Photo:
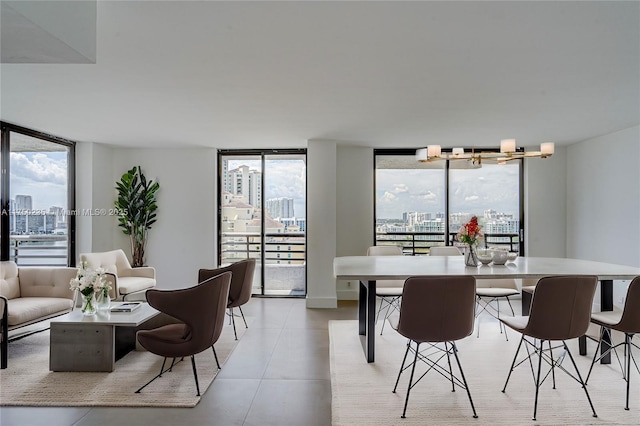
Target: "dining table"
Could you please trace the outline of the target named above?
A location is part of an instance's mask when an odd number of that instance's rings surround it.
[[[600,291],[600,311],[613,311],[613,280],[629,280],[640,275],[640,268],[631,266],[578,259],[522,256],[504,265],[495,265],[465,266],[464,256],[343,256],[334,258],[333,265],[336,280],[359,281],[358,316],[358,332],[361,338],[366,361],[370,363],[375,362],[375,328],[376,280],[404,280],[412,276],[437,276],[442,275],[461,276],[472,276],[478,279],[537,279],[548,276],[565,275],[587,275],[598,276]],[[587,337],[582,335],[579,342],[580,355],[587,355]],[[601,348],[603,354],[610,348],[610,341],[605,339]],[[601,363],[610,363],[610,353],[601,359]]]

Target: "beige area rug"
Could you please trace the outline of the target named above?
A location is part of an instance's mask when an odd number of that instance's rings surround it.
[[[406,371],[401,378],[397,393],[392,392],[406,346],[406,340],[391,328],[385,327],[384,336],[376,335],[376,363],[366,364],[355,321],[331,321],[329,325],[333,425],[453,425],[458,424],[481,425],[494,424],[611,425],[640,425],[640,378],[636,369],[632,371],[631,382],[630,411],[624,411],[625,386],[616,359],[609,365],[596,365],[587,386],[599,418],[593,418],[584,392],[579,384],[560,371],[556,376],[556,390],[552,389],[551,376],[540,389],[537,423],[532,421],[535,388],[530,367],[523,364],[512,374],[506,393],[501,392],[520,337],[513,331],[509,332],[509,343],[499,332],[497,322],[482,322],[480,339],[474,335],[458,342],[459,355],[479,418],[474,419],[466,392],[459,388],[452,392],[450,382],[432,371],[412,389],[405,420],[400,418],[403,408],[410,371]],[[592,358],[578,355],[577,340],[569,343],[581,373],[586,375]],[[562,366],[573,371],[568,355]],[[595,343],[589,342],[589,354],[593,354]]]
[[[159,372],[163,358],[145,351],[133,351],[115,363],[115,369],[112,373],[53,372],[49,371],[49,332],[47,331],[9,343],[9,353],[8,368],[0,371],[0,406],[107,406],[130,407],[195,407],[201,398],[197,396],[190,358],[186,357],[169,372],[157,379],[138,394],[134,392]],[[196,363],[201,394],[205,392],[218,373],[213,352],[208,350],[196,355]],[[237,344],[231,326],[225,324],[222,334],[215,347],[221,365],[230,355]],[[245,332],[244,325],[241,320],[237,327],[239,341]]]

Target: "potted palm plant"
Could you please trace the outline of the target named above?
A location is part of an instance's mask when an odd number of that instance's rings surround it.
[[[134,166],[132,169],[123,174],[120,181],[115,183],[118,194],[115,204],[118,214],[119,225],[122,229],[124,234],[130,236],[132,260],[132,267],[144,266],[146,246],[148,231],[156,221],[157,200],[156,193],[160,187],[158,183],[147,179],[142,172],[140,166]]]

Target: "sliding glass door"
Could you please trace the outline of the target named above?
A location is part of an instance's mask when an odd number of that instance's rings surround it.
[[[219,231],[218,260],[219,266],[225,266],[246,258],[255,258],[257,263],[253,286],[253,294],[271,296],[306,296],[306,150],[265,151],[219,151]]]

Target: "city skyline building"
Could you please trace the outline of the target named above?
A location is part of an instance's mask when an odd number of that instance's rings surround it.
[[[270,217],[275,218],[291,218],[295,217],[294,208],[294,199],[287,197],[279,197],[266,200],[265,205],[266,210]]]

